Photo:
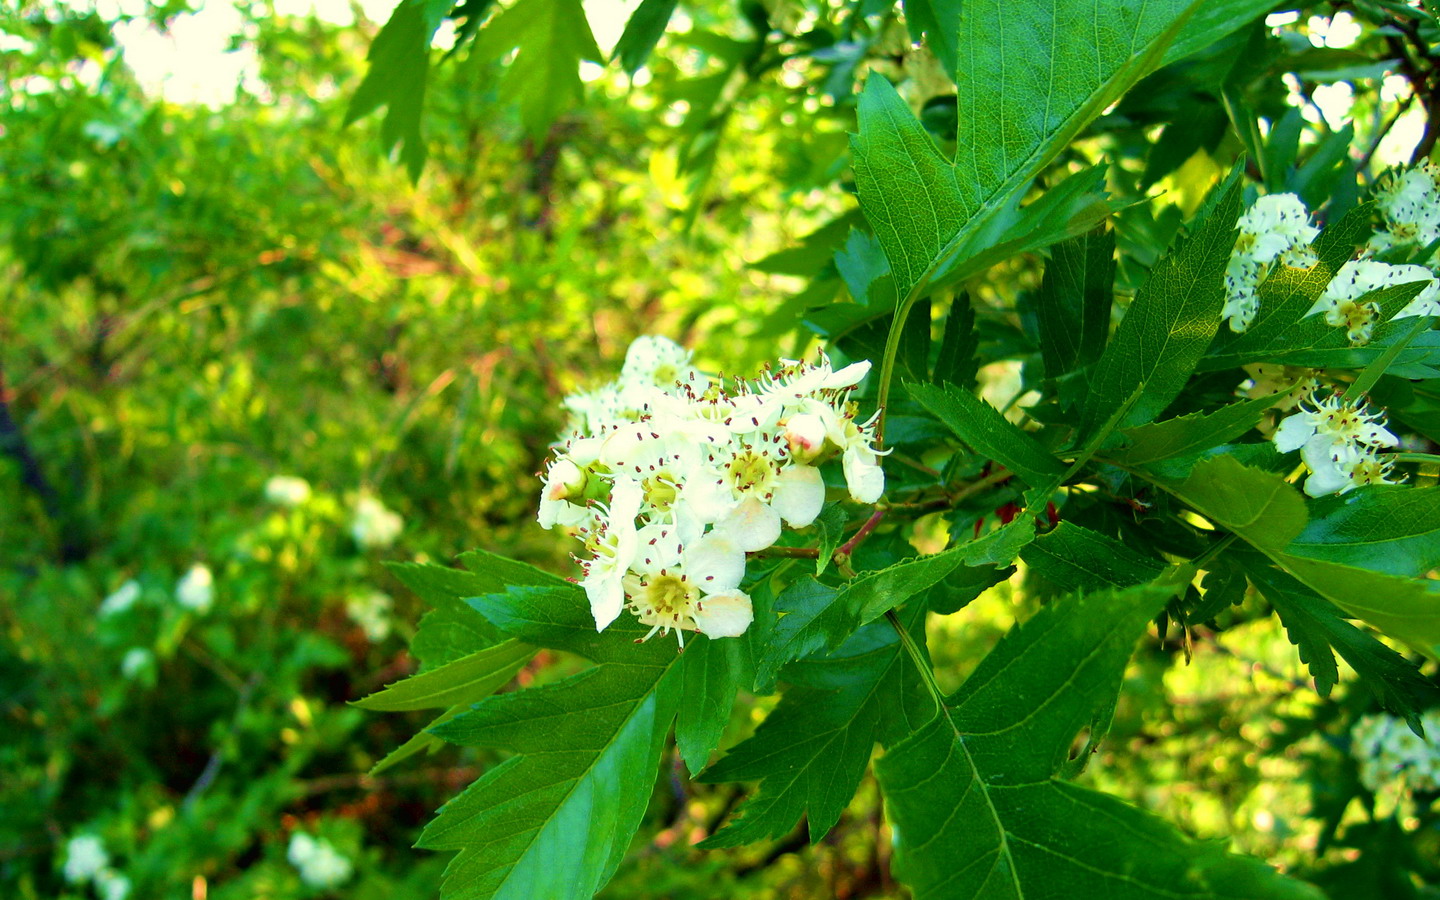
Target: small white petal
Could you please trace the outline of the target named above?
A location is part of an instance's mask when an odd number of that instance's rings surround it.
[[[754,497],[747,497],[725,516],[717,528],[730,538],[742,551],[751,552],[769,548],[780,537],[781,517],[773,508]]]
[[[772,505],[782,518],[793,527],[802,528],[811,524],[823,509],[825,489],[819,470],[811,466],[795,465],[783,470],[778,477]]]
[[[1315,434],[1315,426],[1310,415],[1302,411],[1285,418],[1279,425],[1274,433],[1273,438],[1278,450],[1284,454],[1300,448]]]
[[[850,495],[857,502],[869,504],[876,503],[884,491],[884,475],[877,458],[873,452],[863,447],[856,446],[847,449],[843,455],[842,465]]]
[[[692,615],[698,630],[711,638],[738,637],[746,631],[753,620],[753,608],[750,598],[742,592],[732,591],[727,593],[708,596],[701,603],[701,609],[696,609]]]
[[[684,566],[687,576],[706,593],[731,591],[738,587],[745,574],[745,553],[729,538],[722,533],[711,533],[688,547],[684,555]]]
[[[593,577],[589,576],[581,583],[588,597],[596,624],[597,632],[602,631],[617,617],[623,608],[624,594],[619,571],[602,572],[592,567]]]

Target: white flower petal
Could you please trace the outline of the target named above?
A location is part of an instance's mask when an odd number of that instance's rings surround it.
[[[745,553],[729,538],[722,533],[711,533],[687,547],[684,556],[684,566],[687,576],[707,594],[728,592],[738,587],[745,574]]]
[[[620,614],[624,604],[624,593],[621,578],[624,570],[604,569],[592,564],[591,573],[580,583],[587,595],[596,624],[597,632],[602,631]]]
[[[1287,453],[1300,448],[1315,434],[1315,426],[1310,415],[1302,411],[1291,415],[1281,421],[1273,436],[1274,442],[1280,452]]]
[[[854,446],[846,449],[842,458],[842,465],[850,495],[857,503],[874,504],[884,492],[884,475],[875,453],[862,446]]]
[[[805,465],[793,465],[782,471],[778,477],[772,505],[786,523],[796,528],[802,528],[811,524],[822,510],[825,497],[825,488],[819,470],[814,467]]]
[[[697,629],[711,638],[738,637],[746,631],[753,620],[753,608],[749,596],[739,591],[732,591],[727,593],[707,596],[692,613]]]
[[[743,551],[752,552],[771,547],[779,537],[782,517],[772,508],[755,497],[747,497],[731,510],[719,524],[718,528]]]

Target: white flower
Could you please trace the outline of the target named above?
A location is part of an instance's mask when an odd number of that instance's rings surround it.
[[[385,507],[378,499],[367,493],[362,493],[356,502],[351,524],[351,534],[357,544],[363,548],[381,548],[391,546],[403,528],[403,520],[401,516]]]
[[[214,599],[213,576],[210,569],[203,564],[197,563],[191,567],[178,583],[176,590],[176,599],[182,607],[203,614],[211,608]]]
[[[1303,460],[1312,473],[1306,480],[1304,491],[1314,497],[1346,492],[1359,485],[1387,483],[1394,464],[1377,456],[1379,449],[1397,447],[1398,439],[1384,427],[1383,414],[1368,412],[1363,401],[1357,404],[1347,403],[1337,395],[1318,400],[1312,395],[1301,402],[1298,411],[1282,420],[1273,436],[1277,449],[1284,453],[1299,449]]]
[[[1358,720],[1352,729],[1351,752],[1360,764],[1361,782],[1373,793],[1393,785],[1414,791],[1440,791],[1440,710],[1432,709],[1422,714],[1420,721],[1427,738],[1417,736],[1402,719],[1388,715],[1367,715]]]
[[[1340,269],[1306,315],[1324,313],[1326,322],[1337,327],[1345,327],[1352,344],[1362,344],[1369,341],[1380,312],[1379,305],[1373,302],[1360,303],[1361,298],[1386,287],[1426,280],[1428,285],[1395,317],[1440,314],[1440,306],[1436,300],[1440,293],[1440,285],[1428,269],[1414,265],[1393,265],[1366,259],[1349,261]]]
[[[299,871],[302,881],[314,888],[325,889],[337,887],[350,878],[353,870],[352,863],[345,857],[338,853],[327,840],[314,838],[303,832],[296,832],[291,839],[286,857]]]
[[[639,540],[634,519],[638,516],[643,490],[637,481],[623,477],[617,479],[612,489],[611,502],[607,510],[602,508],[603,517],[598,517],[596,526],[585,543],[592,554],[592,559],[581,563],[585,570],[585,576],[580,583],[587,595],[598,632],[603,630],[618,616],[624,605],[623,578],[635,558]]]
[[[73,884],[81,884],[93,878],[108,865],[109,859],[101,839],[93,835],[82,835],[71,838],[66,844],[66,859],[62,869],[66,882]]]
[[[383,640],[390,634],[391,628],[390,615],[393,609],[394,601],[389,595],[379,591],[370,591],[364,594],[348,598],[346,602],[346,611],[350,619],[361,627],[369,641],[377,643]]]
[[[131,608],[140,597],[142,592],[139,584],[136,580],[131,579],[122,584],[116,591],[105,597],[99,608],[99,614],[103,619],[123,612]]]
[[[127,876],[106,867],[95,875],[95,886],[102,900],[126,900],[131,890],[131,883]]]
[[[126,653],[121,662],[121,671],[123,676],[128,679],[133,679],[154,665],[154,653],[147,649],[142,647],[132,647]]]
[[[1399,245],[1428,246],[1440,236],[1440,170],[1427,162],[1412,168],[1388,173],[1382,177],[1373,198],[1384,222],[1384,230],[1376,233],[1367,246],[1367,253],[1378,253]]]
[[[265,497],[269,502],[288,507],[296,507],[308,501],[311,495],[311,486],[305,479],[293,476],[274,476],[267,481],[264,489]]]
[[[641,623],[653,626],[650,633],[675,631],[683,648],[683,630],[695,630],[712,637],[733,637],[742,634],[754,618],[749,596],[738,590],[745,568],[744,552],[726,537],[713,533],[685,545],[663,526],[649,526],[644,536],[642,552],[635,561],[632,572],[624,577],[624,586],[630,607]]]
[[[1262,196],[1236,223],[1239,234],[1224,276],[1226,299],[1222,314],[1233,332],[1244,332],[1251,326],[1259,308],[1258,289],[1275,263],[1292,268],[1309,268],[1319,261],[1309,245],[1318,234],[1318,229],[1309,224],[1309,213],[1301,200],[1293,193]]]

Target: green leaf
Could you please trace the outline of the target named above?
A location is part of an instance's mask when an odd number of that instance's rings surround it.
[[[604,57],[595,42],[580,0],[519,0],[482,27],[471,54],[480,59],[502,59],[512,51],[517,52],[504,74],[500,95],[518,101],[522,125],[533,138],[540,139],[551,123],[572,104],[582,98],[583,88],[578,69],[581,59],[604,64]]]
[[[689,773],[698,773],[708,764],[710,755],[718,745],[728,722],[737,691],[743,686],[748,687],[753,680],[753,668],[748,653],[749,645],[745,640],[731,639],[712,640],[700,634],[688,640],[680,663],[681,697],[675,725],[676,744]]]
[[[1338,652],[1385,710],[1418,724],[1418,713],[1440,699],[1440,692],[1422,676],[1417,666],[1367,633],[1346,621],[1339,609],[1292,577],[1268,565],[1264,559],[1249,555],[1240,555],[1244,570],[1257,589],[1272,605],[1315,680],[1317,692],[1326,697],[1339,681],[1339,671],[1333,655]]]
[[[469,708],[469,704],[460,704],[450,708],[428,723],[425,730],[421,731],[393,750],[375,764],[366,774],[372,778],[378,775],[422,751],[432,753],[445,743],[427,730],[453,718],[461,712]]]
[[[958,0],[904,0],[905,19],[913,42],[920,43],[922,36],[929,36],[927,44],[939,60],[947,73],[954,79],[959,68],[957,37],[963,4]]]
[[[1034,437],[1006,419],[999,411],[967,390],[956,388],[907,383],[906,389],[917,402],[947,425],[958,437],[981,455],[1000,463],[1015,473],[1031,486],[1040,486],[1064,475],[1067,467],[1047,451]]]
[[[738,809],[737,817],[699,845],[704,848],[736,846],[787,834],[805,814],[812,843],[831,830],[848,804],[867,767],[876,741],[889,745],[914,730],[934,713],[934,705],[912,674],[897,637],[888,623],[877,622],[862,630],[829,657],[797,666],[806,684],[791,687],[750,739],[742,742],[700,777],[706,783],[760,780],[759,790]],[[922,609],[910,617],[912,631],[924,626]]]
[[[631,16],[614,50],[614,56],[618,58],[625,72],[632,75],[644,65],[664,32],[679,0],[644,0]]]
[[[1236,236],[1234,228],[1240,212],[1241,188],[1238,165],[1211,195],[1211,211],[1180,244],[1158,262],[1141,288],[1097,365],[1094,382],[1083,411],[1081,433],[1092,437],[1120,403],[1139,390],[1140,395],[1117,425],[1122,428],[1152,421],[1179,395],[1218,330],[1224,302],[1223,276]]]
[[[1100,359],[1107,339],[1113,297],[1115,236],[1107,227],[1101,226],[1086,234],[1055,245],[1045,269],[1036,304],[1040,344],[1046,375],[1052,379]]]
[[[1231,441],[1246,433],[1257,424],[1264,411],[1274,405],[1279,397],[1267,396],[1231,404],[1212,411],[1193,413],[1160,422],[1146,424],[1121,431],[1130,443],[1124,448],[1110,453],[1113,458],[1130,465],[1143,464],[1197,453]]]
[[[1008,579],[1016,570],[1012,567],[1003,568],[989,565],[974,567],[967,565],[955,568],[947,577],[930,589],[928,603],[930,610],[941,615],[953,614],[977,598],[986,590]]]
[[[426,150],[421,131],[431,39],[453,5],[452,0],[403,0],[395,9],[372,43],[367,54],[368,71],[348,105],[344,124],[350,124],[383,106],[387,109],[381,132],[382,143],[387,151],[401,144],[401,157],[413,181],[418,178],[425,162]]]
[[[962,294],[953,300],[945,320],[943,333],[931,381],[936,384],[950,383],[964,390],[971,390],[975,385],[979,362],[978,354],[979,336],[976,330],[974,308],[967,295]]]
[[[423,617],[411,642],[411,653],[422,662],[422,670],[427,670],[459,659],[474,651],[494,644],[501,640],[499,632],[480,615],[463,602],[463,597],[490,592],[496,588],[493,582],[466,571],[437,565],[405,564],[391,564],[387,567],[406,586],[435,609]]]
[[[815,575],[820,576],[828,566],[835,551],[844,542],[844,533],[849,517],[843,505],[839,503],[834,503],[824,509],[815,522],[819,532],[818,550]]]
[[[859,101],[859,132],[851,141],[860,204],[889,258],[901,298],[907,298],[941,269],[958,269],[963,254],[974,255],[988,248],[969,242],[1000,211],[1094,118],[1164,59],[1172,41],[1182,34],[1189,51],[1205,45],[1269,8],[1260,2],[1207,4],[1221,8],[1187,21],[1193,10],[1206,8],[1199,2],[1131,0],[1054,1],[1030,4],[966,3],[941,15],[928,3],[919,8],[919,27],[927,31],[940,59],[953,62],[959,109],[956,159],[944,159],[903,100],[881,76],[872,74]]]
[[[1145,623],[1160,612],[1171,590],[1144,587],[1098,593],[1049,605],[1001,642],[932,722],[887,752],[875,765],[894,830],[897,873],[919,900],[969,898],[1105,897],[1110,898],[1206,898],[1319,900],[1318,890],[1283,878],[1261,862],[1227,854],[1219,843],[1189,841],[1164,821],[1105,795],[1068,784],[1056,776],[1072,767],[1069,757],[1076,734],[1103,722],[1114,701],[1131,650]]]
[[[609,625],[604,632],[598,632],[584,591],[575,585],[565,584],[561,586],[514,586],[503,593],[468,599],[468,603],[504,634],[534,645],[573,652],[597,662],[613,662],[658,664],[678,650],[667,642],[653,641],[636,643],[650,631],[631,615],[623,615]]]
[[[1228,455],[1204,460],[1196,465],[1186,481],[1174,491],[1177,495],[1220,526],[1238,534],[1252,545],[1268,552],[1281,550],[1303,530],[1307,520],[1305,504],[1296,490],[1277,476],[1245,466]]]
[[[976,540],[971,541],[958,548],[963,555],[964,565],[973,567],[994,566],[1009,566],[1019,555],[1024,547],[1036,538],[1036,521],[1029,508],[1010,522]],[[1030,496],[1027,492],[1027,503]]]
[[[535,654],[535,647],[513,640],[507,640],[421,674],[413,676],[359,700],[353,701],[353,705],[376,711],[399,711],[438,708],[477,702],[507,683]]]
[[[888,313],[895,305],[895,287],[889,264],[878,242],[873,236],[854,229],[847,240],[844,249],[836,252],[834,261],[837,269],[856,303],[870,308],[877,314]]]
[[[589,897],[608,881],[624,855],[647,807],[660,755],[678,696],[672,653],[662,665],[602,664],[556,683],[491,697],[474,709],[434,728],[437,736],[461,745],[510,749],[518,754],[493,768],[445,806],[423,832],[417,847],[460,851],[447,867],[441,895],[449,900],[528,900],[539,897]]]
[[[1403,641],[1435,658],[1440,657],[1440,583],[1424,579],[1406,579],[1335,563],[1292,556],[1279,555],[1275,560],[1287,571],[1310,588],[1330,600],[1348,614],[1363,619],[1389,636]]]
[[[932,587],[963,562],[963,548],[953,548],[939,554],[908,560],[878,571],[866,573],[841,588],[833,588],[807,576],[794,582],[776,598],[775,609],[780,616],[756,666],[756,686],[762,688],[771,684],[783,664],[820,650],[834,650],[859,628],[915,595]]]
[[[1289,554],[1344,564],[1400,576],[1422,576],[1440,565],[1440,487],[1376,486],[1338,496],[1309,501],[1310,523],[1286,549]]]
[[[1142,554],[1113,538],[1067,521],[1061,523],[1052,531],[1039,537],[1022,551],[1021,556],[1032,570],[1066,592],[1090,592],[1109,587],[1127,587],[1148,582],[1156,578],[1167,565],[1162,561]]]

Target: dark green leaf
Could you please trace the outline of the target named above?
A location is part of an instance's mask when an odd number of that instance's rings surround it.
[[[1135,640],[1146,622],[1161,611],[1170,590],[1134,587],[1051,604],[1001,642],[933,721],[879,759],[876,770],[895,831],[896,871],[920,900],[963,898],[1099,897],[1128,898],[1320,898],[1313,888],[1283,879],[1259,861],[1227,855],[1219,844],[1191,842],[1161,820],[1105,795],[1070,785],[1056,776],[1073,766],[1069,756],[1076,734],[1106,720]]]
[[[659,664],[678,651],[667,641],[635,642],[650,630],[631,615],[622,615],[602,632],[597,632],[588,600],[583,590],[574,585],[566,584],[560,587],[544,586],[516,586],[503,593],[468,599],[468,603],[504,634],[535,645],[573,652],[597,662],[614,662]]]
[[[836,503],[825,508],[815,522],[819,535],[817,560],[815,573],[818,577],[828,567],[835,550],[844,542],[844,531],[849,519],[847,512],[842,504]]]
[[[1058,244],[1053,248],[1036,301],[1041,350],[1047,376],[1053,378],[1094,362],[1102,355],[1108,333],[1115,271],[1115,236],[1109,228],[1102,226],[1086,234]]]
[[[974,387],[979,364],[978,354],[979,336],[975,328],[975,312],[968,296],[963,294],[953,300],[944,324],[944,329],[931,381],[936,384],[949,383],[969,391]]]
[[[688,641],[680,663],[681,700],[678,708],[675,731],[676,741],[681,757],[692,775],[698,773],[708,764],[710,755],[718,745],[728,722],[737,691],[742,687],[748,687],[753,679],[753,667],[748,657],[749,644],[742,639],[709,639],[701,634]]]
[[[1129,443],[1124,449],[1110,452],[1112,457],[1126,464],[1138,465],[1200,452],[1234,440],[1247,432],[1256,425],[1264,411],[1274,405],[1278,398],[1273,395],[1231,404],[1212,411],[1192,414],[1122,430]]]
[[[1138,389],[1141,393],[1118,424],[1121,428],[1151,422],[1178,396],[1219,328],[1224,299],[1222,278],[1236,237],[1234,226],[1240,212],[1241,188],[1238,166],[1211,196],[1212,209],[1188,237],[1157,264],[1143,284],[1099,362],[1082,419],[1081,433],[1091,437],[1111,416],[1115,409]]]
[[[835,265],[856,303],[866,306],[878,313],[888,313],[893,309],[896,301],[894,280],[891,273],[889,263],[875,237],[853,229],[843,249],[835,254]]]
[[[625,72],[632,75],[644,65],[664,32],[677,5],[677,0],[644,0],[631,16],[614,50],[614,56],[619,59]]]
[[[356,706],[375,711],[397,711],[440,708],[480,701],[508,682],[534,655],[535,647],[513,640],[506,640],[424,673],[416,675],[354,702]]]
[[[421,731],[393,750],[375,764],[366,774],[370,777],[374,777],[422,751],[432,753],[445,743],[427,730],[443,723],[469,708],[469,703],[451,707],[433,720]]]
[[[521,121],[532,138],[540,138],[552,122],[572,103],[583,95],[578,69],[581,59],[604,64],[604,57],[596,45],[580,0],[518,0],[482,27],[471,54],[480,59],[502,59],[513,51],[515,55],[508,65],[502,84],[502,95],[518,102]]]
[[[1052,531],[1039,537],[1022,551],[1021,556],[1032,570],[1066,592],[1090,592],[1109,587],[1127,587],[1148,582],[1156,578],[1166,565],[1163,561],[1144,555],[1115,539],[1070,522],[1063,522]]]
[[[389,150],[401,144],[401,157],[412,179],[418,179],[426,154],[421,128],[429,63],[430,41],[453,4],[452,0],[402,0],[370,46],[367,56],[369,70],[349,102],[345,120],[348,125],[383,106],[387,109],[381,132],[383,146]]]
[[[1289,554],[1334,562],[1400,576],[1422,576],[1440,565],[1440,487],[1376,486],[1338,496],[1313,500],[1309,502],[1310,523],[1286,549]]]
[[[1039,486],[1063,475],[1067,467],[1052,455],[1031,435],[1007,420],[993,407],[963,388],[910,384],[906,387],[913,398],[943,422],[963,441],[984,457],[995,460],[1018,475],[1030,486]]]
[[[1009,566],[1019,555],[1023,548],[1036,538],[1036,521],[1028,511],[1017,516],[1012,521],[989,533],[958,548],[962,552],[965,565],[973,567],[994,566]]]
[[[986,590],[1008,579],[1015,571],[1014,567],[1003,568],[985,565],[974,567],[967,565],[956,568],[943,580],[929,590],[929,607],[932,612],[943,615],[950,615],[967,605]]]

